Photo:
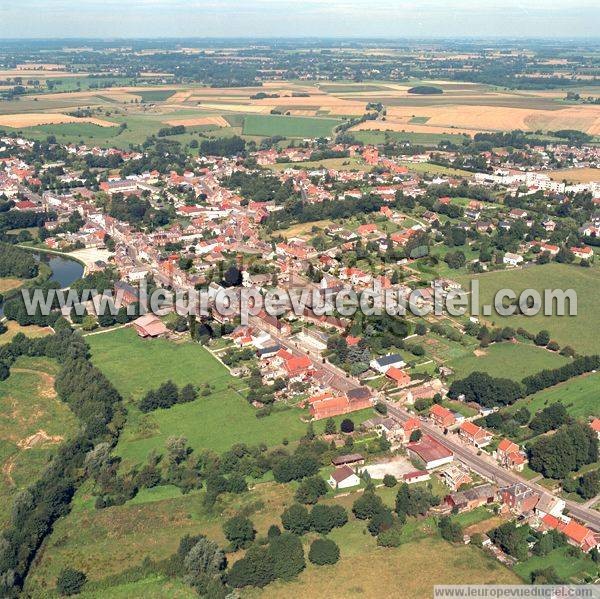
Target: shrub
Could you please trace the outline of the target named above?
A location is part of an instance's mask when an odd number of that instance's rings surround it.
[[[316,539],[311,545],[308,557],[310,562],[316,565],[335,564],[339,559],[340,553],[339,548],[335,542],[329,539]]]
[[[71,596],[79,593],[87,580],[85,573],[71,568],[65,568],[59,573],[56,588],[59,594],[65,596]]]

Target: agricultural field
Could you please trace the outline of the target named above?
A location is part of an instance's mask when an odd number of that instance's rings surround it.
[[[245,135],[264,136],[273,136],[278,135],[288,137],[302,138],[325,137],[331,136],[333,128],[341,122],[337,119],[300,117],[271,115],[247,115],[244,120],[243,132]]]
[[[501,289],[512,289],[518,294],[527,288],[533,288],[542,293],[544,289],[573,289],[577,295],[577,315],[550,318],[541,314],[528,317],[521,315],[506,317],[493,316],[483,319],[496,326],[510,326],[515,328],[522,327],[531,332],[535,333],[545,328],[561,346],[570,345],[578,352],[590,354],[600,352],[600,339],[596,332],[600,324],[600,313],[597,309],[597,298],[600,291],[600,268],[597,264],[590,268],[582,268],[576,265],[552,263],[545,265],[537,265],[524,269],[504,270],[466,277],[460,276],[456,278],[467,290],[469,280],[478,280],[480,288],[480,305],[493,305],[494,294]]]
[[[559,367],[567,363],[569,359],[547,350],[533,345],[518,343],[495,343],[484,349],[477,349],[477,355],[473,354],[450,361],[447,365],[455,371],[455,377],[460,379],[475,371],[483,371],[494,377],[504,377],[519,381],[526,376],[536,373],[544,369],[550,369]]]
[[[232,377],[224,366],[203,347],[193,343],[174,343],[164,340],[145,341],[138,338],[134,330],[127,328],[87,337],[91,347],[93,362],[107,375],[124,397],[130,415],[116,451],[126,462],[137,463],[144,461],[151,450],[162,451],[168,436],[184,435],[193,449],[209,448],[216,452],[226,451],[235,443],[278,445],[286,438],[291,442],[296,441],[306,433],[305,411],[299,408],[284,406],[274,409],[271,415],[256,419],[256,410],[250,406],[243,394],[247,388],[243,379]],[[190,383],[200,386],[208,382],[213,387],[209,396],[200,396],[195,402],[143,414],[134,406],[144,393],[169,379],[181,386]],[[352,418],[357,424],[372,414],[371,409],[353,414]],[[316,431],[322,430],[324,423],[320,422],[315,427]],[[135,355],[135,369],[131,365],[131,355]]]
[[[551,179],[558,181],[562,181],[564,180],[570,183],[577,183],[600,182],[600,169],[596,168],[578,168],[576,169],[567,169],[552,171],[548,173]]]
[[[20,357],[13,366],[9,378],[0,382],[0,459],[2,463],[2,476],[0,480],[0,522],[5,525],[10,515],[12,499],[14,495],[26,487],[37,478],[58,445],[77,430],[77,420],[68,407],[57,398],[54,388],[54,377],[58,368],[55,362],[42,358],[28,358]]]

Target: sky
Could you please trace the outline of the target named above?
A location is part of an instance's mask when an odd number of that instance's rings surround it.
[[[600,0],[0,0],[0,38],[24,38],[231,37],[445,37],[596,37],[600,28]]]

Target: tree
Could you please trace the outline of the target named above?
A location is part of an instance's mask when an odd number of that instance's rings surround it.
[[[310,530],[311,524],[311,519],[307,508],[302,505],[295,503],[283,511],[281,518],[283,526],[285,529],[298,535],[301,535]]]
[[[339,527],[345,525],[347,521],[347,514],[345,510],[342,506],[331,506],[322,504],[318,504],[312,508],[310,515],[310,521],[312,530],[321,534],[327,534],[335,527]]]
[[[441,536],[446,540],[453,543],[457,543],[462,541],[463,535],[462,527],[457,523],[452,521],[452,519],[446,516],[445,516],[440,519],[439,526]]]
[[[270,540],[277,536],[281,535],[281,531],[280,529],[277,525],[273,524],[269,528],[267,532],[267,538]]]
[[[374,513],[369,520],[367,527],[370,533],[374,536],[376,536],[383,531],[391,528],[394,522],[392,511],[385,507],[383,508]]]
[[[558,428],[569,420],[568,412],[564,404],[558,401],[545,408],[533,417],[528,427],[537,435],[545,433]]]
[[[294,578],[304,569],[306,565],[302,543],[298,536],[289,532],[285,532],[270,540],[269,551],[272,557],[274,565],[274,574],[276,578],[280,578],[284,580],[289,580]]]
[[[504,524],[489,532],[490,539],[504,551],[519,560],[523,560],[527,558],[528,552],[528,544],[526,540],[530,530],[528,526],[523,526],[517,527],[515,523],[511,521]]]
[[[351,419],[347,418],[346,418],[341,422],[340,429],[343,433],[352,433],[354,430],[354,423]]]
[[[65,596],[75,595],[79,593],[87,581],[87,577],[84,572],[70,568],[65,568],[58,575],[56,587],[59,594]]]
[[[230,543],[232,550],[235,551],[247,548],[255,538],[256,532],[251,521],[244,516],[238,515],[226,521],[223,526],[223,529],[225,536]]]
[[[296,491],[295,498],[299,503],[308,504],[315,504],[319,498],[327,494],[328,490],[328,487],[325,481],[319,476],[313,476],[302,480]]]
[[[550,341],[550,335],[548,331],[546,330],[540,330],[534,339],[534,343],[539,346],[547,346]]]
[[[335,542],[329,539],[317,539],[311,544],[308,556],[310,562],[316,565],[334,564],[339,560],[340,554],[339,548]]]
[[[484,372],[475,371],[468,375],[466,378],[454,381],[451,385],[448,394],[451,399],[457,399],[460,395],[464,395],[466,401],[473,401],[485,407],[493,407],[510,405],[518,399],[522,397],[523,392],[520,384],[510,379],[500,378],[495,378]]]
[[[422,434],[420,429],[416,429],[411,432],[411,433],[409,441],[412,443],[413,442],[418,442],[422,438]]]
[[[554,544],[552,535],[548,534],[544,534],[539,537],[537,542],[534,546],[532,551],[536,555],[540,556],[544,556],[551,552],[554,548]]]
[[[402,531],[401,527],[397,524],[388,529],[381,532],[377,537],[377,545],[383,547],[399,547],[402,542]]]
[[[356,518],[365,520],[371,518],[375,513],[383,508],[383,503],[380,497],[372,491],[365,491],[353,504],[352,510]]]
[[[196,390],[192,384],[188,384],[180,389],[178,403],[186,403],[191,402],[195,400],[197,396]]]
[[[324,431],[326,435],[332,435],[336,433],[336,426],[335,422],[333,418],[328,418],[325,423],[325,427]]]
[[[235,562],[228,572],[227,576],[227,580],[230,585],[236,588],[241,588],[247,586],[255,586],[261,588],[267,585],[275,579],[274,564],[274,559],[272,553],[268,547],[254,545],[248,549],[244,558]]]
[[[395,476],[390,474],[386,474],[383,479],[383,483],[386,487],[390,488],[394,487],[397,483],[398,482]]]
[[[593,470],[595,471],[588,472],[582,475],[579,479],[578,493],[584,500],[591,499],[600,493],[600,470]]]
[[[184,554],[183,563],[184,576],[186,583],[201,591],[210,579],[216,576],[226,568],[227,561],[224,553],[215,542],[204,537],[199,538],[189,537],[190,542],[186,548],[186,544],[180,545],[180,554]],[[198,539],[190,548],[189,544]]]

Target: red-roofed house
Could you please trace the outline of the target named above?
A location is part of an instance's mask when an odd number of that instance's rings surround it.
[[[397,368],[392,366],[386,371],[385,376],[396,382],[397,386],[400,388],[404,387],[410,384],[411,378],[409,374]]]
[[[526,462],[526,458],[520,450],[519,446],[515,443],[505,438],[499,444],[494,454],[494,456],[502,466],[519,471],[522,471]]]
[[[449,410],[438,404],[433,404],[430,409],[430,415],[433,421],[440,426],[445,428],[453,426],[456,424],[456,419],[452,413]]]
[[[567,522],[561,520],[551,515],[547,514],[542,520],[544,527],[550,529],[555,529],[565,534],[570,544],[580,548],[583,552],[587,553],[600,544],[599,539],[592,530],[572,519]]]
[[[339,468],[336,468],[329,478],[327,483],[334,489],[341,489],[359,485],[361,480],[358,476],[349,466],[346,465]]]
[[[491,441],[493,437],[491,433],[469,421],[461,423],[459,430],[459,436],[467,442],[479,448],[487,446]]]

